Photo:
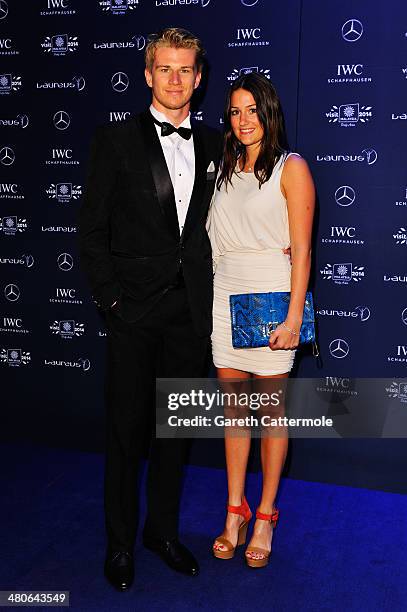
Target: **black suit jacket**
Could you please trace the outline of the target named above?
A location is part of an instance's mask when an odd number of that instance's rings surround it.
[[[123,122],[98,128],[92,143],[87,185],[81,209],[79,227],[81,264],[89,280],[95,302],[105,311],[118,299],[117,313],[126,320],[135,321],[144,316],[175,282],[182,268],[194,325],[198,335],[207,335],[211,332],[212,290],[212,263],[210,243],[205,228],[207,213],[213,191],[220,153],[220,134],[205,125],[192,124],[195,155],[195,181],[182,236],[179,231],[173,187],[151,113],[147,111]],[[215,172],[206,172],[212,161],[215,167]]]

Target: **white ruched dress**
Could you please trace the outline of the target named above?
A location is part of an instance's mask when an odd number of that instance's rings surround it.
[[[218,368],[231,368],[259,375],[273,375],[291,371],[295,354],[295,350],[272,350],[268,347],[244,349],[236,349],[232,347],[229,296],[235,294],[280,291],[290,291],[291,267],[289,256],[282,252],[290,243],[287,204],[281,191],[280,180],[285,161],[292,153],[282,156],[274,168],[271,178],[260,188],[254,173],[237,172],[233,177],[232,184],[215,191],[208,217],[207,228],[212,247],[214,267],[214,294],[212,348],[214,365]]]

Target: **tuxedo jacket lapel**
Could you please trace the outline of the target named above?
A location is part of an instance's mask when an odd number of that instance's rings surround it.
[[[193,227],[196,221],[199,216],[202,199],[206,185],[206,166],[205,151],[201,133],[197,125],[192,124],[193,139],[194,143],[195,165],[195,177],[193,189],[190,200],[184,227],[182,234],[182,238],[186,237]]]
[[[152,117],[149,110],[142,114],[140,123],[146,152],[151,170],[161,210],[167,221],[169,229],[176,239],[179,240],[180,234],[173,186],[164,155]]]

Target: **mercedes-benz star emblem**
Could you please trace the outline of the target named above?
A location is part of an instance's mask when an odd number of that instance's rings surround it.
[[[356,19],[350,19],[343,24],[342,29],[342,36],[345,41],[350,42],[355,42],[360,39],[363,33],[363,26],[361,22]]]
[[[258,0],[241,0],[241,3],[245,6],[249,7],[253,6],[257,4]]]
[[[17,285],[11,283],[6,286],[4,290],[4,294],[7,300],[13,302],[18,300],[20,296],[20,291]]]
[[[58,266],[62,271],[70,271],[73,267],[73,260],[72,256],[68,253],[62,253],[58,256],[57,260]]]
[[[0,0],[0,20],[1,20],[7,17],[8,13],[8,5],[6,1],[7,0]]]
[[[402,320],[402,321],[406,326],[407,324],[407,308],[405,308],[402,312],[401,316]]]
[[[129,79],[126,73],[122,72],[117,72],[112,76],[111,81],[112,86],[113,90],[117,91],[118,92],[124,92],[128,87],[129,83]]]
[[[58,129],[60,130],[64,130],[68,128],[70,124],[70,117],[67,112],[61,110],[56,112],[53,117],[54,126]]]
[[[335,200],[337,204],[344,207],[349,206],[354,202],[356,195],[354,189],[349,186],[345,185],[339,187],[335,192]]]
[[[14,151],[10,147],[6,146],[0,150],[0,162],[4,165],[11,165],[14,163],[15,159],[15,155]]]
[[[204,8],[209,5],[210,1],[211,0],[201,0],[201,4],[203,8],[204,6]]]
[[[349,344],[344,340],[339,338],[331,341],[329,345],[330,354],[335,358],[341,359],[346,357],[349,352]]]

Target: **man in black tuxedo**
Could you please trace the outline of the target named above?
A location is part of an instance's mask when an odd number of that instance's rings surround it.
[[[110,582],[120,590],[128,589],[133,579],[133,550],[137,529],[137,475],[145,437],[150,436],[156,377],[198,377],[204,374],[212,316],[212,258],[205,222],[214,185],[220,151],[219,133],[205,126],[190,124],[190,99],[200,82],[204,52],[200,41],[188,31],[170,27],[152,38],[146,48],[146,81],[152,92],[152,104],[148,110],[124,122],[99,128],[92,144],[88,181],[80,218],[80,245],[82,266],[89,279],[95,301],[106,314],[108,335],[107,408],[107,447],[105,477],[105,511],[108,542],[105,573]],[[199,570],[195,557],[178,541],[178,520],[182,473],[186,441],[179,439],[157,439],[153,436],[147,478],[147,518],[143,533],[144,545],[159,554],[172,569],[195,576]]]

